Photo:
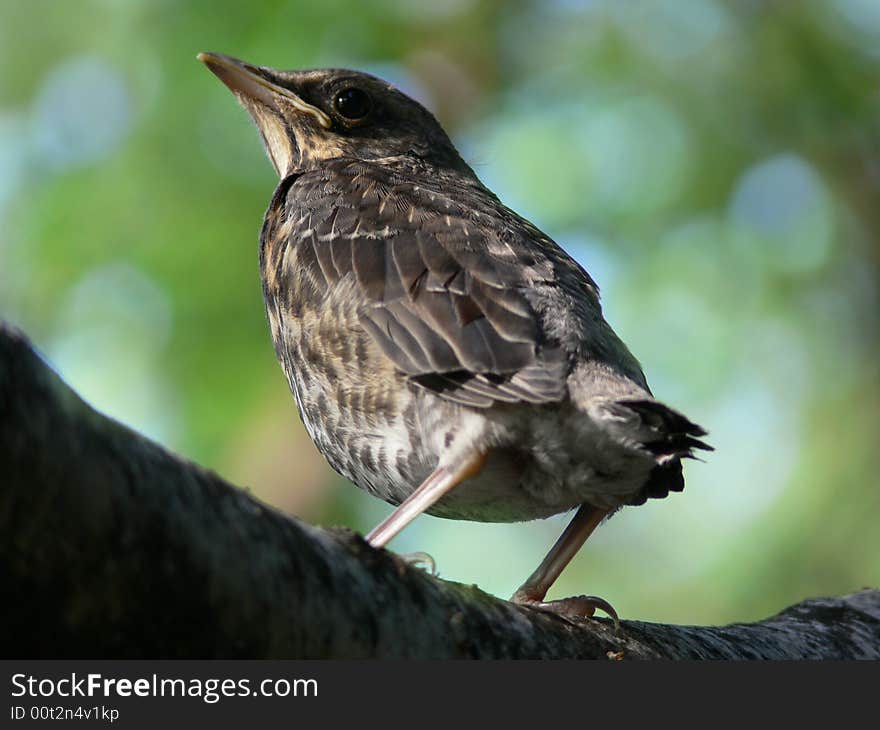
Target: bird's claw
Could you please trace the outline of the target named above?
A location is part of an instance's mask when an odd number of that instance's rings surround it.
[[[597,609],[601,610],[613,620],[615,629],[619,629],[619,617],[613,606],[603,598],[597,596],[585,595],[574,596],[556,600],[546,601],[530,597],[519,592],[511,598],[512,602],[552,612],[562,616],[575,617],[592,617]]]
[[[417,552],[396,555],[396,558],[406,564],[407,566],[421,569],[433,576],[437,576],[437,570],[436,563],[432,556],[428,553],[419,551]]]

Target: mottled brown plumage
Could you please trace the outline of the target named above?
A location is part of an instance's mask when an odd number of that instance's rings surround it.
[[[202,59],[234,91],[255,120],[281,180],[268,209],[261,234],[260,258],[264,295],[275,348],[309,434],[331,465],[355,484],[401,508],[369,536],[381,546],[420,511],[462,519],[505,521],[533,519],[580,507],[578,516],[540,568],[516,595],[525,602],[541,602],[548,587],[602,517],[626,504],[635,504],[684,488],[680,461],[706,445],[698,439],[705,431],[652,397],[639,364],[603,319],[597,287],[588,274],[551,239],[498,201],[460,157],[442,129],[424,108],[379,79],[348,70],[279,72],[207,53]],[[578,603],[577,610],[606,604],[595,600]]]

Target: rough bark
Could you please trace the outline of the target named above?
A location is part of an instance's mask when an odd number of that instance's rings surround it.
[[[844,597],[808,600],[762,622],[721,627],[673,626],[624,620],[617,631],[608,620],[570,620],[513,605],[468,586],[439,580],[403,563],[387,552],[374,550],[351,531],[318,529],[277,512],[212,473],[169,452],[126,427],[93,411],[37,356],[21,332],[0,326],[0,580],[3,586],[0,632],[4,657],[223,658],[289,658],[418,657],[529,658],[880,659],[880,591],[865,591]]]

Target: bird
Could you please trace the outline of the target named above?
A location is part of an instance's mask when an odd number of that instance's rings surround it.
[[[365,539],[372,547],[382,548],[420,514],[484,522],[520,522],[574,511],[573,518],[540,564],[513,594],[512,602],[565,615],[590,616],[599,608],[618,621],[610,602],[591,594],[547,601],[548,591],[597,526],[618,510],[684,490],[682,461],[712,447],[701,439],[707,432],[676,410],[655,399],[639,363],[604,318],[597,284],[582,266],[536,226],[507,207],[476,177],[431,111],[387,82],[367,73],[344,69],[277,70],[216,53],[197,56],[232,92],[254,121],[279,180],[261,226],[259,253],[262,291],[273,344],[306,431],[332,468],[360,488],[396,507]]]

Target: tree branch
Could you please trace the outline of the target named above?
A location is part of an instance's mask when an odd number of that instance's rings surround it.
[[[676,626],[624,621],[618,631],[606,620],[572,621],[498,600],[474,587],[439,580],[372,548],[351,531],[318,529],[283,515],[222,480],[91,409],[46,366],[19,331],[0,324],[0,577],[7,598],[2,602],[2,641],[6,657],[233,658],[473,657],[478,658],[710,658],[827,659],[880,658],[880,591],[866,591],[841,598],[808,600],[760,623],[713,627]]]

